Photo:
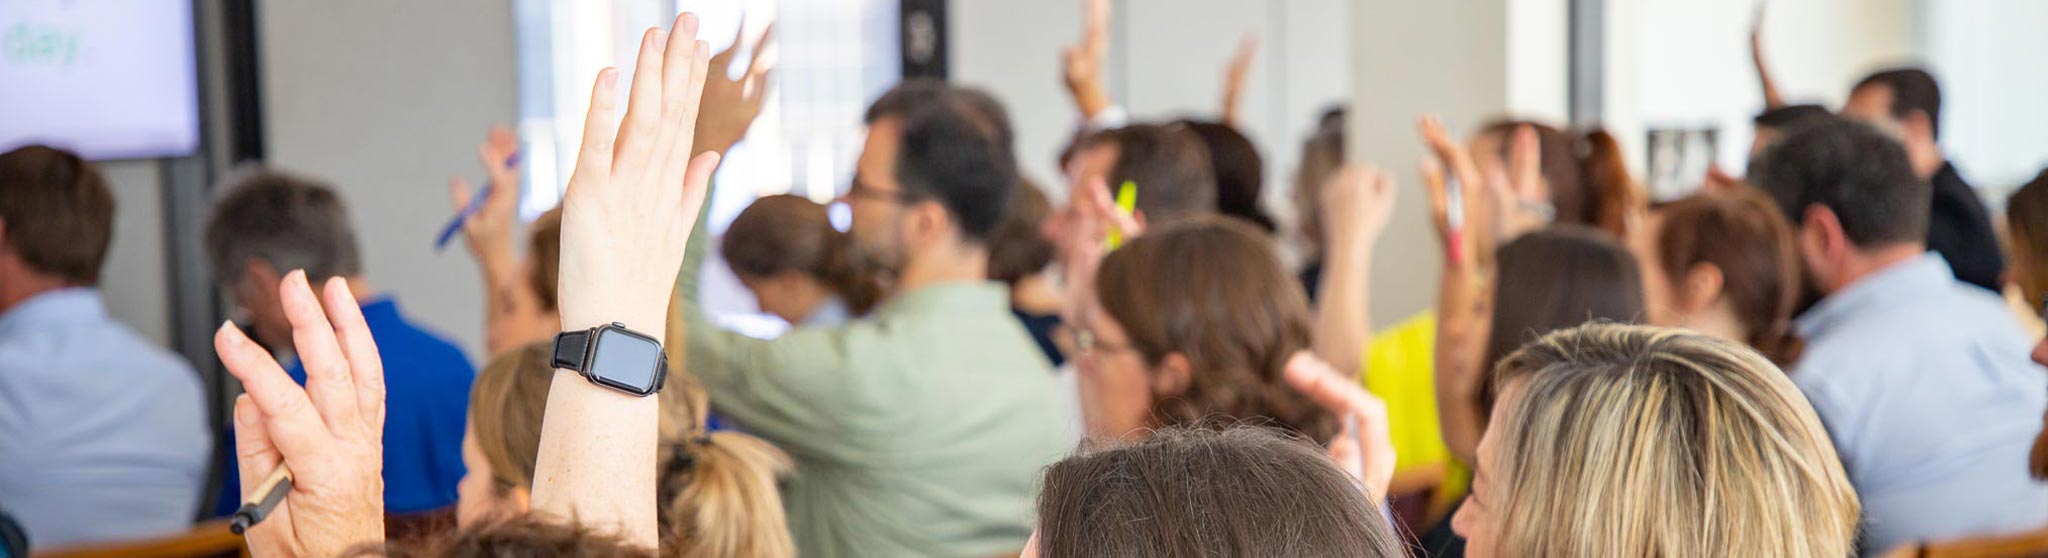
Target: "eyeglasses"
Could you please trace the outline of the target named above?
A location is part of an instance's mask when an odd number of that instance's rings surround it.
[[[1078,358],[1098,354],[1107,356],[1120,353],[1131,352],[1135,350],[1131,345],[1105,342],[1093,332],[1087,329],[1063,326],[1056,338],[1060,345],[1062,350]]]
[[[841,198],[849,201],[862,199],[897,204],[906,204],[915,200],[910,194],[900,191],[883,190],[866,185],[856,177]]]

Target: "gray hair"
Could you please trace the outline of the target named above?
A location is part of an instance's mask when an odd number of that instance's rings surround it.
[[[219,195],[205,229],[205,245],[216,279],[225,282],[236,276],[240,268],[252,260],[264,261],[280,272],[303,268],[310,281],[361,274],[363,266],[346,206],[330,185],[319,180],[258,166],[245,166],[232,173],[219,189]]]

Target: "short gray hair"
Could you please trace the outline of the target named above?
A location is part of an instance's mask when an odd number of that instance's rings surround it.
[[[249,260],[262,260],[280,272],[303,268],[310,281],[320,281],[330,277],[359,275],[363,269],[358,247],[345,204],[329,184],[315,179],[257,166],[239,168],[223,184],[205,230],[206,249],[217,280],[230,281]]]

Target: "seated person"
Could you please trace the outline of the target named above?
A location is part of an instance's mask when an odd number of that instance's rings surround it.
[[[32,145],[0,155],[0,506],[15,516],[39,547],[140,539],[189,530],[207,480],[212,440],[201,379],[185,361],[110,317],[97,286],[112,235],[115,201],[100,173],[73,153]]]
[[[1924,242],[1926,248],[1940,254],[1958,280],[1997,293],[2005,266],[1996,232],[1992,227],[1990,214],[1976,191],[1947,158],[1938,143],[1942,100],[1939,85],[1933,76],[1923,69],[1908,67],[1879,71],[1868,76],[1855,86],[1840,111],[1842,116],[1871,124],[1892,135],[1900,143],[1913,174],[1932,186]]]
[[[1866,549],[1889,549],[1908,542],[2020,532],[2048,524],[2048,485],[2027,475],[2028,454],[2048,406],[2048,375],[2028,358],[2031,342],[1995,294],[1957,279],[1940,253],[1927,250],[1931,186],[1916,174],[1905,149],[1890,135],[1864,123],[1829,119],[1790,133],[1752,163],[1747,179],[1772,196],[1795,230],[1807,283],[1819,298],[1794,321],[1806,347],[1790,374],[1823,420],[1863,504]]]
[[[989,277],[1009,285],[1011,311],[1025,326],[1041,350],[1056,367],[1063,366],[1067,360],[1056,342],[1056,331],[1062,324],[1060,313],[1065,302],[1055,283],[1050,267],[1055,255],[1055,246],[1040,232],[1044,222],[1050,217],[1052,209],[1044,192],[1035,184],[1025,180],[1016,190],[1005,219],[990,238]]]
[[[776,482],[792,471],[789,456],[753,437],[731,432],[708,433],[693,427],[678,437],[664,440],[659,483],[664,555],[676,558],[787,558],[795,555]],[[538,342],[510,349],[494,358],[478,373],[470,399],[468,429],[462,449],[467,472],[460,485],[457,525],[466,528],[519,517],[529,512],[542,420],[553,377],[550,342]],[[707,406],[701,389],[673,375],[665,391],[677,391],[683,401],[690,401],[698,425]]]
[[[1645,225],[1631,232],[1630,245],[1642,270],[1647,321],[1654,325],[1686,328],[1751,346],[1776,363],[1788,365],[1797,358],[1798,342],[1792,331],[1791,317],[1799,292],[1798,253],[1790,226],[1769,197],[1745,184],[1723,191],[1703,191],[1655,208]]]
[[[761,309],[778,317],[794,327],[838,326],[868,311],[880,295],[880,287],[855,268],[847,235],[833,228],[825,206],[799,196],[785,194],[763,197],[753,202],[730,223],[721,241],[720,252],[742,284],[754,295]]]
[[[279,280],[292,270],[303,270],[313,283],[340,276],[362,301],[361,308],[388,370],[388,415],[384,430],[384,500],[387,511],[397,516],[440,510],[456,503],[456,486],[463,475],[461,440],[473,368],[456,344],[413,323],[401,312],[394,297],[377,294],[368,281],[345,205],[330,186],[312,179],[265,169],[250,169],[236,174],[222,188],[205,231],[205,243],[218,281],[231,293],[240,313],[251,318],[253,338],[267,347],[292,347],[293,327],[285,318],[278,294]],[[225,516],[241,501],[240,480],[231,468],[217,510]],[[302,385],[306,378],[302,363],[292,362],[285,371]]]

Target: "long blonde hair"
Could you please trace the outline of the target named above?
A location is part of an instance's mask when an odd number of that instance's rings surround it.
[[[1499,556],[1633,556],[1674,558],[1736,556],[1840,558],[1851,554],[1861,507],[1816,413],[1784,374],[1760,354],[1736,343],[1670,329],[1593,323],[1545,335],[1503,359],[1493,372],[1505,395],[1493,459],[1483,464],[1499,488],[1486,493],[1484,505],[1503,521],[1495,527]]]
[[[787,558],[797,555],[777,483],[791,474],[795,465],[787,454],[758,438],[730,431],[707,432],[708,395],[686,372],[672,370],[663,403],[665,423],[658,485],[664,556],[675,558]]]

